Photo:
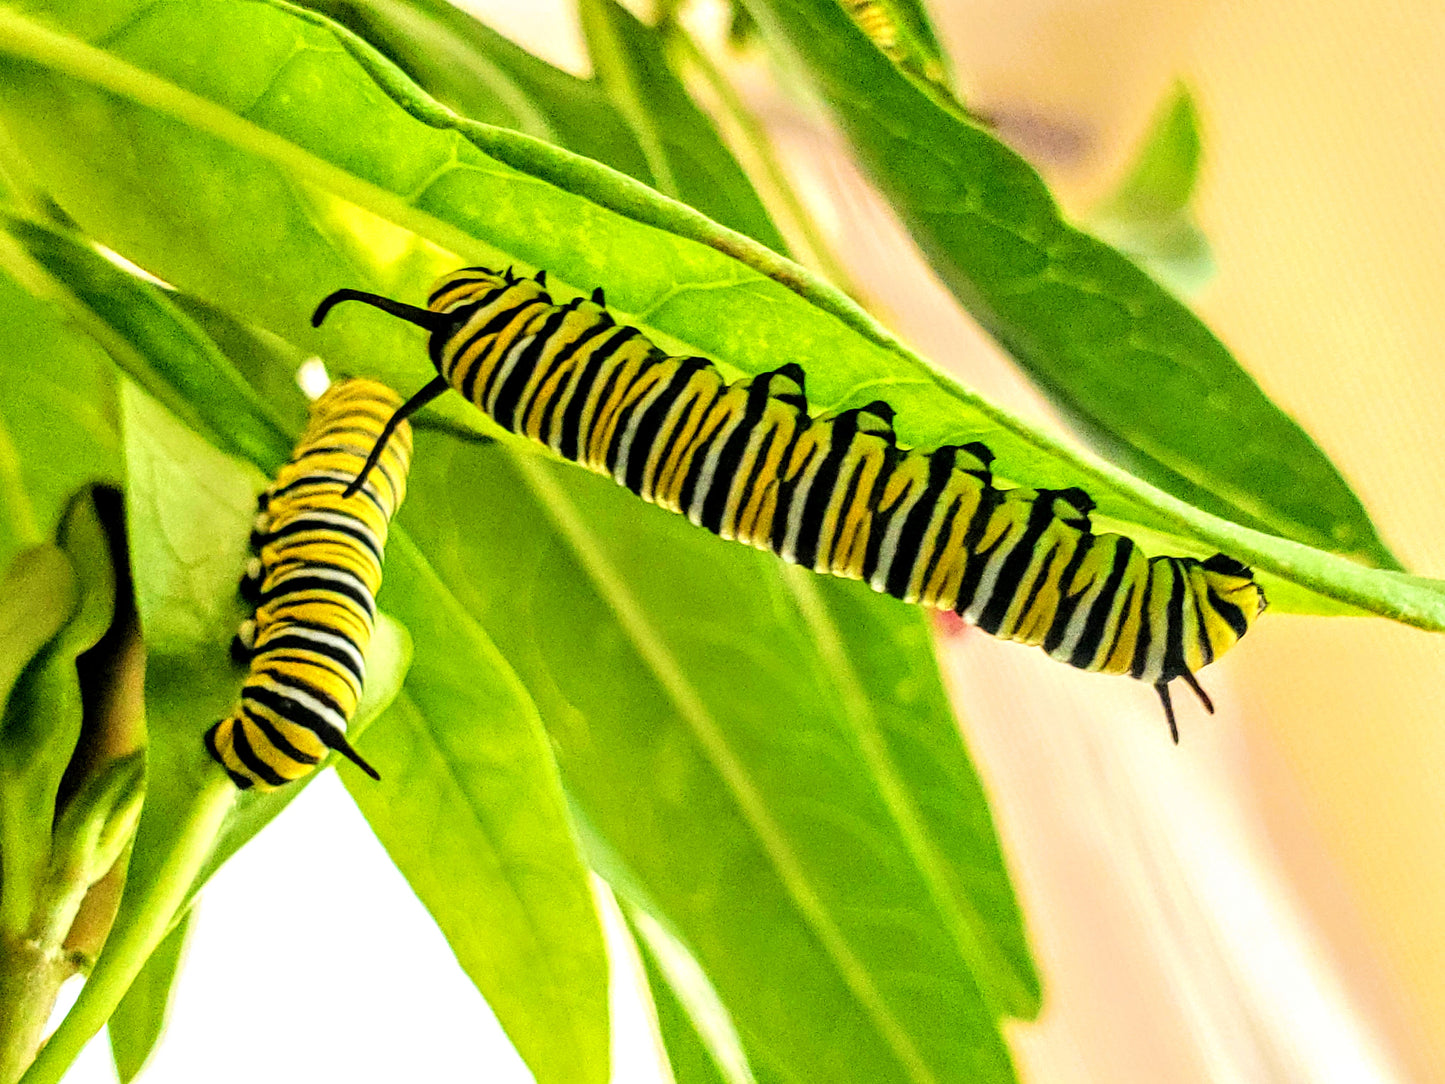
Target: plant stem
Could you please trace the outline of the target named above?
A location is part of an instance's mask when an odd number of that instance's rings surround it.
[[[93,972],[72,1009],[41,1050],[22,1079],[23,1084],[57,1084],[88,1041],[106,1023],[153,951],[165,936],[183,906],[198,873],[212,849],[236,792],[228,780],[213,778],[191,803],[189,818],[141,899],[133,900],[129,893]]]
[[[45,946],[31,939],[14,940],[6,937],[0,944],[0,1084],[14,1084],[31,1062],[41,1042],[60,987],[76,970],[69,955],[57,945]]]
[[[778,159],[769,136],[738,94],[726,76],[680,24],[670,21],[661,26],[667,46],[675,52],[674,64],[678,67],[689,65],[697,70],[725,113],[724,122],[734,128],[745,159],[749,159],[760,176],[754,177],[762,194],[770,197],[785,228],[801,246],[800,262],[813,266],[835,285],[849,295],[858,296],[848,273],[838,260],[815,220],[796,193]]]

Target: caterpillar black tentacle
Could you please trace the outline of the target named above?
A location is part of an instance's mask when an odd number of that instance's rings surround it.
[[[738,540],[819,572],[857,579],[907,602],[953,611],[997,637],[1040,646],[1052,657],[1084,670],[1131,675],[1156,687],[1175,741],[1178,733],[1167,685],[1180,677],[1213,709],[1192,674],[1229,650],[1264,609],[1265,599],[1250,570],[1232,558],[1146,557],[1130,538],[1092,530],[1093,500],[1082,489],[1005,489],[993,485],[991,450],[977,442],[925,451],[897,445],[892,407],[882,401],[816,418],[808,413],[804,371],[794,362],[729,385],[707,358],[667,356],[635,328],[617,323],[601,305],[601,292],[557,306],[540,281],[472,266],[443,277],[432,290],[426,311],[344,289],[321,302],[315,324],[340,300],[360,300],[429,330],[429,353],[441,379],[498,422],[726,539]],[[439,394],[434,379],[406,406],[407,411]]]
[[[206,732],[205,745],[239,789],[273,789],[311,773],[330,749],[341,753],[374,778],[378,775],[346,740],[345,731],[356,710],[365,678],[365,654],[374,628],[375,602],[389,522],[403,498],[412,447],[400,397],[384,385],[364,379],[334,383],[312,406],[308,425],[290,460],[260,499],[251,543],[255,552],[241,580],[241,594],[256,606],[255,615],[242,624],[231,644],[232,657],[250,667],[237,709]],[[362,475],[372,479],[354,499],[343,494],[349,484]]]

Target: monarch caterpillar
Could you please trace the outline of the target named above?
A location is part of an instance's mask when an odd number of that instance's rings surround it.
[[[842,6],[869,38],[887,55],[896,62],[904,59],[905,55],[900,45],[898,29],[891,12],[878,0],[841,0]]]
[[[530,280],[480,267],[457,270],[437,282],[424,309],[356,290],[339,290],[323,300],[312,318],[316,327],[340,301],[358,300],[430,331],[430,357],[439,374],[396,412],[393,425],[452,387],[502,425],[727,539],[736,539],[819,572],[862,580],[896,598],[958,613],[994,636],[1043,647],[1052,657],[1084,670],[1126,674],[1155,685],[1175,742],[1179,739],[1168,684],[1179,677],[1214,711],[1193,673],[1217,658],[1245,633],[1266,604],[1250,570],[1233,558],[1145,557],[1132,539],[1091,530],[1092,499],[1080,489],[1039,490],[993,486],[990,450],[979,442],[924,451],[897,446],[891,406],[880,401],[822,417],[809,416],[802,369],[794,363],[730,384],[707,358],[667,356],[636,328],[617,323],[606,310],[603,291],[556,306],[545,289],[545,271]],[[373,452],[352,487],[360,485],[379,452]]]
[[[840,0],[841,6],[863,32],[893,63],[935,85],[949,95],[945,70],[939,61],[927,56],[911,35],[901,31],[894,14],[883,0]]]
[[[233,655],[250,666],[237,709],[206,732],[205,744],[238,788],[270,790],[311,773],[330,748],[341,753],[374,778],[380,778],[347,741],[344,731],[357,707],[365,677],[365,654],[372,635],[388,523],[403,499],[412,448],[411,427],[394,421],[402,402],[393,390],[375,381],[351,379],[334,382],[311,406],[308,424],[290,459],[260,498],[251,542],[255,553],[241,581],[242,595],[257,605],[253,618],[243,623],[233,643]],[[370,451],[375,472],[355,496],[343,493],[356,478]]]

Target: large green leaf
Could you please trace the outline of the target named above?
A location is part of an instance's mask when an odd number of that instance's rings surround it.
[[[1313,441],[1265,395],[1213,334],[1189,310],[1116,251],[1065,223],[1038,173],[997,139],[932,100],[864,44],[862,34],[834,0],[747,0],[757,20],[801,60],[847,134],[856,152],[946,284],[1090,438],[1141,476],[1204,509],[1285,537],[1397,568],[1353,492]]]
[[[224,1],[127,5],[74,2],[52,4],[52,16],[108,41],[109,54],[0,8],[0,51],[23,58],[4,64],[3,120],[53,193],[88,230],[144,265],[243,317],[288,335],[301,326],[318,293],[342,284],[420,295],[429,274],[453,261],[550,266],[558,293],[603,282],[623,319],[637,319],[673,348],[710,355],[736,371],[753,372],[793,359],[809,367],[812,398],[822,408],[884,394],[899,408],[902,439],[921,445],[980,438],[996,450],[1000,476],[1055,487],[1081,484],[1097,498],[1105,524],[1147,525],[1184,539],[1193,553],[1221,549],[1257,567],[1277,606],[1324,613],[1336,608],[1308,592],[1427,628],[1445,628],[1445,594],[1431,582],[1363,569],[1348,560],[1220,520],[1062,444],[972,395],[910,353],[840,294],[777,255],[616,173],[514,132],[466,122],[440,107],[358,40],[337,29],[304,26],[281,5]],[[366,357],[375,372],[412,387],[425,373],[414,338],[378,313],[338,314],[317,341],[339,356]],[[452,250],[454,256],[398,245],[407,230]],[[1202,333],[1190,317],[1175,330],[1189,343]]]
[[[404,523],[523,677],[543,712],[569,789],[591,825],[702,964],[752,1051],[784,1077],[880,1081],[1012,1079],[1006,1055],[978,986],[984,984],[996,1008],[1027,1013],[1037,1004],[1020,932],[976,783],[944,794],[929,783],[967,765],[949,714],[932,697],[937,675],[914,663],[914,688],[875,689],[847,671],[858,662],[819,651],[816,625],[771,557],[750,551],[721,549],[716,540],[657,509],[639,508],[623,490],[538,459],[461,446],[421,434]],[[861,607],[857,636],[901,635]],[[917,615],[898,603],[895,610],[917,646],[926,646]],[[991,897],[963,881],[994,860]],[[914,783],[941,806],[926,816],[915,807]],[[848,586],[820,581],[826,607]],[[874,778],[881,768],[902,793],[886,794]],[[948,910],[971,909],[964,929],[951,925]],[[977,959],[960,942],[968,935],[985,949]],[[920,865],[921,852],[940,860],[942,871]],[[898,695],[896,714],[874,701]]]

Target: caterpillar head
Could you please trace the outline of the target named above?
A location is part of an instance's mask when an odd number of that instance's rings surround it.
[[[427,307],[432,313],[449,314],[463,308],[485,303],[504,290],[512,287],[517,304],[538,299],[550,304],[551,298],[546,292],[546,271],[540,271],[535,278],[517,277],[510,267],[501,272],[483,267],[469,267],[456,270],[439,278],[429,293]]]
[[[1263,589],[1255,582],[1252,570],[1237,560],[1222,554],[1216,554],[1199,564],[1209,588],[1212,607],[1229,626],[1237,638],[1243,635],[1268,605]]]

